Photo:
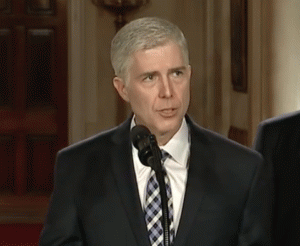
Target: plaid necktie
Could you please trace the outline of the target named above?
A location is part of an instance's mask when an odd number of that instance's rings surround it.
[[[152,246],[164,246],[164,242],[162,220],[162,209],[160,192],[159,185],[154,170],[152,170],[147,186],[147,190],[145,208],[145,218],[147,226],[149,238]],[[173,202],[171,190],[170,181],[166,173],[165,175],[166,193],[167,193],[168,205],[170,225],[170,246],[174,240],[175,231],[173,221]],[[162,150],[162,165],[166,159],[170,156],[166,151]],[[163,165],[163,169],[165,172],[165,168]]]

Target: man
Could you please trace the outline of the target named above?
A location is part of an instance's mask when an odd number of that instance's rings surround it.
[[[261,153],[265,157],[266,163],[269,167],[273,169],[274,177],[274,213],[273,224],[274,246],[296,245],[300,245],[300,111],[298,111],[263,121],[259,126],[254,146],[255,149]]]
[[[161,208],[149,202],[149,185],[154,179],[153,172],[149,166],[144,166],[139,160],[138,151],[132,144],[130,138],[130,129],[136,125],[145,125],[156,137],[159,146],[170,155],[163,163],[172,197],[168,198],[170,212],[169,217],[174,236],[170,241],[174,246],[217,245],[269,245],[269,177],[261,158],[258,154],[205,129],[198,127],[186,114],[189,105],[191,68],[189,64],[187,42],[178,27],[165,20],[157,18],[141,18],[126,25],[117,33],[112,42],[111,57],[116,76],[113,80],[114,86],[120,95],[132,108],[133,116],[118,127],[60,151],[57,158],[54,189],[44,230],[41,237],[40,245],[123,245],[138,246],[163,245],[161,231],[161,217],[155,219],[154,227],[148,216],[149,206]],[[160,209],[157,216],[161,215]]]

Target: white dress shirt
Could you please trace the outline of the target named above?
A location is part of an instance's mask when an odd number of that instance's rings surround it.
[[[170,180],[171,190],[172,190],[173,204],[174,215],[173,215],[175,234],[177,231],[178,227],[182,209],[186,186],[187,178],[188,162],[190,151],[190,147],[189,132],[187,124],[184,117],[180,128],[177,132],[167,144],[163,146],[160,146],[160,148],[168,152],[171,156],[171,158],[167,158],[164,164],[168,176]],[[151,168],[146,166],[141,163],[138,157],[138,150],[132,146],[132,151],[134,167],[137,181],[141,204],[143,209],[145,205],[147,183],[150,176]],[[131,123],[131,127],[135,127],[134,116]]]

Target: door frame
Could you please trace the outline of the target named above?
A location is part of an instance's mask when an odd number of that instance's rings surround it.
[[[69,47],[69,57],[68,61],[69,69],[69,89],[68,93],[69,107],[69,144],[77,142],[85,138],[85,101],[83,93],[85,77],[85,28],[84,30],[85,22],[85,6],[87,1],[78,1],[68,0],[68,21],[69,33],[68,31],[69,41],[68,45]]]

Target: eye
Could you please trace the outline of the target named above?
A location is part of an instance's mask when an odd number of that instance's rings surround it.
[[[155,75],[153,74],[147,74],[143,79],[143,81],[153,81],[155,79]]]
[[[181,77],[179,76],[183,75],[183,71],[179,70],[177,70],[173,72],[174,76],[177,77]]]

